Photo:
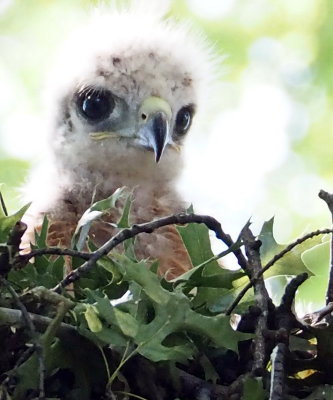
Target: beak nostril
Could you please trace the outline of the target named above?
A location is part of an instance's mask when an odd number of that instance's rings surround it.
[[[146,120],[147,119],[147,115],[144,113],[142,113],[141,116],[142,120]]]

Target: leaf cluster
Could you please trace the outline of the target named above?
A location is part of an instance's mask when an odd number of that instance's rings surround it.
[[[10,245],[10,239],[28,206],[8,217],[2,204],[0,208],[0,336],[4,347],[0,355],[1,397],[8,399],[30,399],[37,398],[60,399],[193,399],[197,398],[272,399],[270,379],[276,369],[274,354],[280,354],[278,344],[286,345],[288,356],[282,359],[288,373],[285,399],[314,398],[314,393],[333,389],[321,385],[330,384],[331,358],[331,325],[327,323],[319,329],[298,322],[289,304],[293,303],[297,287],[305,280],[305,274],[312,276],[317,275],[310,255],[323,246],[319,236],[300,244],[278,260],[265,274],[265,282],[269,295],[267,299],[269,314],[265,330],[259,332],[257,328],[261,313],[257,300],[256,285],[241,298],[230,315],[228,308],[248,282],[259,278],[240,269],[230,269],[224,257],[245,246],[241,235],[237,242],[218,255],[214,255],[211,249],[208,228],[203,224],[190,224],[176,227],[193,264],[192,270],[170,281],[158,274],[158,260],[137,260],[135,238],[128,239],[122,248],[99,258],[93,268],[86,272],[60,294],[53,290],[65,278],[68,267],[68,256],[45,251],[47,247],[48,221],[46,217],[31,249],[37,255],[33,258],[26,258]],[[70,263],[72,270],[80,268],[85,261],[79,253],[85,249],[87,257],[97,250],[89,237],[89,229],[95,220],[123,204],[119,220],[114,222],[114,229],[129,229],[132,196],[122,189],[117,191],[109,198],[94,204],[84,213],[73,236]],[[259,236],[261,261],[265,264],[285,247],[275,241],[273,233],[273,219],[265,223]],[[254,374],[252,368],[256,358],[254,348],[258,336],[265,340],[264,369],[260,374]],[[303,273],[301,283],[294,277]]]

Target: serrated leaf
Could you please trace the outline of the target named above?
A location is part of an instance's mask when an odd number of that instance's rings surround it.
[[[147,298],[142,304],[141,313],[139,307],[127,307],[127,311],[121,311],[126,309],[126,302],[115,307],[110,304],[110,300],[99,291],[92,291],[86,290],[88,297],[93,303],[103,324],[103,328],[111,330],[115,328],[126,337],[130,338],[137,347],[137,352],[153,361],[171,360],[184,361],[192,357],[197,350],[190,341],[184,343],[168,346],[164,344],[169,335],[190,332],[197,334],[204,340],[210,340],[214,346],[231,349],[237,351],[239,341],[248,339],[253,336],[234,331],[230,324],[230,317],[223,315],[205,316],[194,311],[190,300],[181,292],[169,292],[161,286],[160,278],[150,271],[144,262],[134,262],[123,255],[115,255],[117,265],[124,280],[130,282],[139,298],[144,294]],[[139,301],[136,297],[129,296],[129,305]],[[147,312],[149,308],[153,309],[153,314],[147,321]]]
[[[197,313],[191,309],[191,301],[181,292],[169,292],[162,288],[156,275],[149,271],[143,263],[135,263],[123,256],[121,258],[120,268],[123,270],[124,278],[138,283],[147,295],[154,303],[155,316],[154,320],[147,325],[140,325],[138,334],[135,339],[140,344],[140,348],[139,352],[147,357],[157,357],[159,351],[159,357],[170,357],[170,348],[167,352],[162,344],[164,338],[173,332],[185,331],[189,330],[200,334],[212,340],[216,345],[221,346],[237,351],[237,345],[239,340],[245,340],[244,336],[239,336],[239,332],[233,331],[230,325],[229,317],[224,315],[210,316],[205,316]],[[145,341],[150,337],[149,343]],[[180,354],[176,351],[173,355]]]
[[[230,288],[233,281],[240,278],[245,275],[243,271],[234,271],[223,268],[219,264],[214,261],[214,263],[210,262],[209,263],[209,259],[199,265],[193,268],[176,278],[170,281],[171,282],[177,284],[186,282],[187,286],[191,287],[213,287]],[[218,255],[222,258],[227,255],[241,247],[241,242],[239,241],[225,251]]]

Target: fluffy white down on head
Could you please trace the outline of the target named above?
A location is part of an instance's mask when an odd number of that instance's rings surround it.
[[[59,62],[51,75],[49,86],[49,118],[50,128],[49,147],[50,153],[48,166],[45,162],[33,176],[28,189],[28,197],[38,194],[33,207],[46,212],[67,190],[85,196],[91,194],[97,184],[106,197],[116,188],[125,185],[131,187],[143,185],[145,191],[156,193],[156,187],[163,193],[171,189],[171,184],[181,169],[181,154],[169,147],[164,153],[160,162],[156,164],[152,153],[144,150],[129,146],[124,142],[110,139],[96,143],[91,141],[88,128],[74,114],[72,100],[73,96],[78,89],[85,86],[102,87],[109,90],[128,104],[130,111],[135,111],[144,99],[150,96],[159,96],[170,103],[174,120],[178,110],[185,105],[194,104],[198,114],[202,112],[209,97],[211,85],[215,78],[215,59],[212,51],[203,38],[186,24],[177,23],[169,19],[163,20],[161,14],[167,11],[165,6],[168,2],[160,2],[145,0],[136,1],[129,9],[112,9],[104,7],[97,9],[88,22],[68,39],[59,57]]]

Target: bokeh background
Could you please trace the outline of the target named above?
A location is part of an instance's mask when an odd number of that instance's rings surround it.
[[[170,14],[181,20],[186,19],[205,34],[218,53],[226,57],[220,68],[221,73],[216,85],[217,96],[200,133],[194,134],[189,140],[186,153],[187,167],[179,185],[186,199],[192,202],[197,210],[212,214],[222,221],[226,229],[235,235],[250,216],[258,227],[264,219],[276,216],[276,234],[280,241],[285,242],[308,230],[329,225],[330,219],[326,207],[317,196],[319,189],[333,190],[333,113],[333,1],[326,0],[173,0]],[[15,210],[21,203],[18,189],[23,182],[32,164],[43,151],[42,139],[45,133],[41,116],[43,111],[43,87],[59,46],[74,26],[82,21],[87,10],[95,2],[86,0],[0,0],[0,181],[5,184],[2,190],[10,210]]]

